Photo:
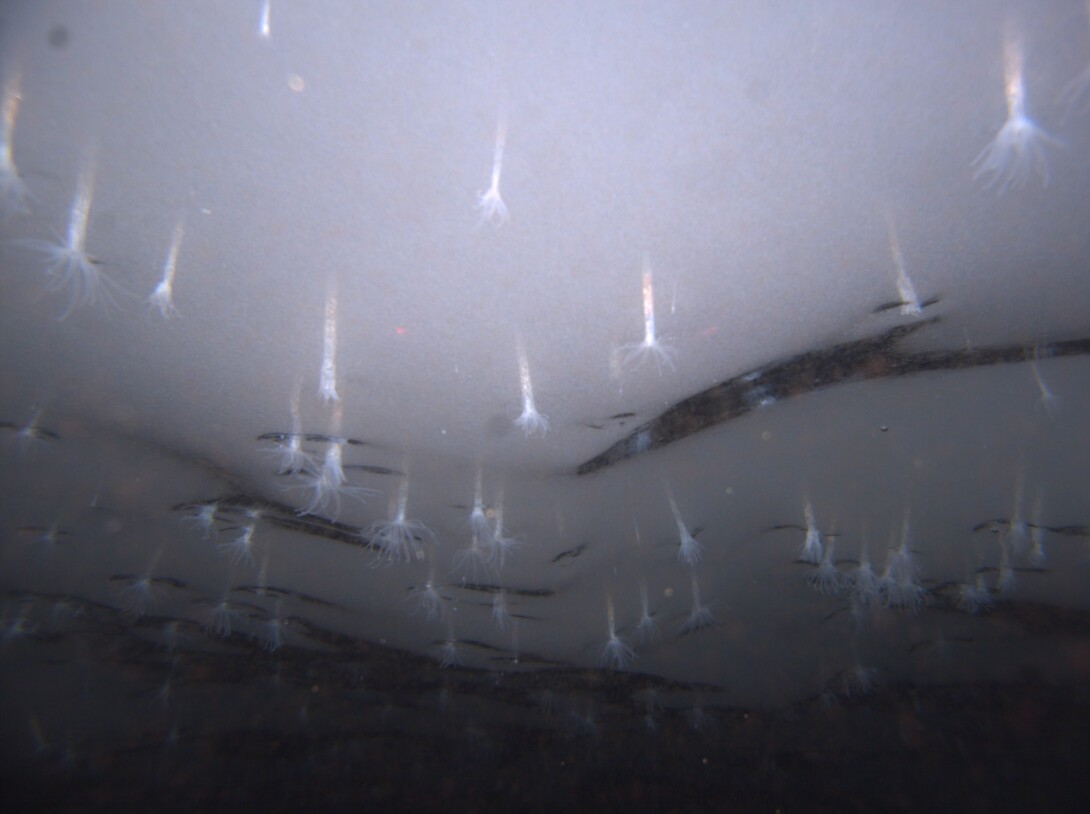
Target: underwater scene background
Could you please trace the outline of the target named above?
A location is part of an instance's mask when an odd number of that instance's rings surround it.
[[[4,796],[45,809],[99,810],[153,802],[159,809],[584,809],[751,810],[1071,809],[1082,801],[1090,658],[1090,228],[1090,6],[1083,2],[625,4],[254,2],[134,3],[6,3],[0,10],[0,754]]]

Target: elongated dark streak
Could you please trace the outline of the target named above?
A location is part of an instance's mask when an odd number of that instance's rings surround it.
[[[514,596],[536,598],[543,598],[555,595],[555,590],[540,588],[525,588],[507,587],[489,584],[471,583],[462,583],[449,586],[453,588],[489,594],[497,594],[501,592]]]
[[[735,377],[685,399],[578,467],[577,475],[586,475],[633,457],[670,444],[705,429],[740,417],[759,407],[840,384],[894,376],[905,376],[940,370],[955,370],[1028,361],[1033,353],[1020,345],[987,348],[906,353],[897,346],[911,334],[940,320],[935,317],[895,327],[877,336],[806,353]],[[1036,349],[1041,358],[1090,354],[1090,338],[1040,344]]]

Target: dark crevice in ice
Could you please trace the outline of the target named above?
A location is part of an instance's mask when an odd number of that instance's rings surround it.
[[[901,377],[942,370],[959,370],[992,365],[1025,362],[1037,358],[1083,355],[1090,353],[1090,338],[1046,343],[1030,351],[1023,345],[911,352],[900,347],[908,336],[940,320],[936,317],[892,328],[876,336],[844,343],[820,350],[806,352],[731,378],[683,400],[578,467],[577,475],[587,475],[649,451],[663,447],[703,430],[741,417],[760,407],[838,385],[888,377]]]

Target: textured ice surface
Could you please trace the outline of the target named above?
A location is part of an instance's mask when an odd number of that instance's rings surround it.
[[[451,694],[501,700],[523,724],[587,732],[644,724],[643,691],[696,722],[727,705],[776,706],[825,692],[838,699],[895,685],[1010,679],[1028,670],[1057,681],[1074,680],[1077,660],[1059,656],[1080,634],[1087,593],[1090,359],[1076,342],[1090,338],[1090,130],[1078,110],[1048,104],[1085,63],[1090,21],[1064,3],[1026,3],[1022,35],[1034,121],[1066,145],[1050,152],[1051,182],[992,193],[973,182],[973,157],[995,132],[1005,18],[991,4],[936,11],[847,3],[776,10],[760,2],[719,7],[490,9],[312,11],[306,4],[275,4],[264,29],[259,4],[38,6],[10,9],[0,40],[1,71],[21,77],[10,158],[31,195],[0,227],[0,453],[4,749],[25,759],[34,739],[99,744],[138,736],[101,712],[73,714],[80,691],[139,698],[171,679],[165,725],[194,726],[210,694],[235,699],[242,677],[305,688],[269,726],[337,726],[342,719],[308,696],[307,660],[317,659],[354,692],[372,675],[399,675],[381,702],[403,714],[426,695],[434,716]],[[85,235],[104,276],[135,296],[109,311],[67,305],[20,242],[63,233],[81,171],[96,179]],[[640,298],[645,256],[654,262],[653,336],[669,337],[668,365],[618,364],[618,351],[649,323]],[[497,155],[496,111],[502,107],[504,224],[482,229],[477,196]],[[145,300],[167,278],[173,319],[149,315]],[[399,488],[411,470],[409,513],[391,535]],[[525,407],[549,417],[546,435],[515,425]],[[904,312],[903,259],[922,313]],[[678,560],[681,526],[700,552]]]

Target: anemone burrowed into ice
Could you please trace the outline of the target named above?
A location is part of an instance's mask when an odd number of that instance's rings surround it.
[[[229,557],[232,565],[238,565],[244,563],[248,566],[253,566],[253,555],[254,543],[253,539],[256,529],[256,521],[261,514],[257,511],[247,512],[252,521],[239,528],[240,534],[230,540],[218,544],[218,549]]]
[[[712,626],[716,625],[717,621],[714,616],[709,605],[701,602],[701,598],[698,579],[695,568],[690,570],[691,582],[691,608],[688,616],[681,626],[680,631],[682,635],[688,635]]]
[[[320,369],[320,377],[319,394],[325,402],[339,402],[339,395],[337,389],[336,359],[337,341],[337,309],[338,303],[336,279],[331,279],[328,288],[324,314],[323,351]]]
[[[481,214],[481,223],[488,222],[498,227],[508,220],[508,210],[501,196],[499,188],[501,178],[507,128],[505,115],[501,112],[498,118],[490,185],[485,192],[479,193],[477,207]]]
[[[452,558],[452,573],[461,572],[464,577],[476,578],[479,572],[494,573],[491,558],[492,553],[491,546],[482,541],[475,535],[471,538],[470,545],[457,551]]]
[[[638,636],[640,644],[646,645],[651,642],[654,636],[656,623],[655,618],[655,614],[650,608],[648,589],[646,578],[641,576],[640,583],[640,588],[641,616],[639,621],[636,626],[636,632]]]
[[[67,297],[67,305],[59,320],[65,320],[78,307],[100,304],[115,305],[115,295],[122,290],[112,279],[98,268],[98,263],[87,254],[85,244],[94,186],[94,170],[91,166],[81,173],[70,211],[66,240],[62,242],[31,239],[22,240],[20,244],[45,256],[45,270],[47,277],[47,290],[52,293],[64,293]]]
[[[349,485],[343,467],[343,439],[333,439],[328,444],[321,464],[317,464],[303,475],[302,487],[310,492],[310,499],[298,512],[303,515],[320,515],[336,521],[340,513],[342,496],[360,500],[370,495],[376,494],[374,490],[363,487]]]
[[[291,424],[291,432],[285,435],[277,436],[278,444],[269,452],[279,456],[279,463],[277,469],[277,475],[293,475],[302,473],[314,468],[314,459],[302,447],[303,435],[300,407],[301,382],[297,379],[293,388],[290,400]]]
[[[206,634],[222,638],[228,638],[232,635],[234,623],[239,616],[239,612],[234,606],[230,598],[230,589],[226,588],[222,597],[219,601],[209,604],[204,619],[203,628]]]
[[[828,539],[821,559],[815,571],[808,576],[808,585],[823,594],[834,595],[839,594],[845,584],[844,577],[837,568],[834,557],[835,539]]]
[[[481,464],[477,462],[473,503],[468,520],[470,531],[474,539],[480,543],[490,546],[492,537],[492,529],[485,511],[483,496],[483,476]]]
[[[491,533],[488,539],[488,563],[497,570],[502,569],[509,554],[522,545],[522,540],[516,536],[510,534],[504,526],[504,486],[502,480],[498,491],[496,505],[493,512]]]
[[[991,594],[986,585],[983,572],[977,572],[971,582],[965,582],[960,585],[956,605],[958,609],[973,615],[991,610],[994,604]]]
[[[343,467],[343,447],[347,443],[345,439],[333,436],[328,442],[323,460],[320,465],[316,464],[302,474],[302,482],[299,487],[310,491],[310,499],[298,512],[304,515],[323,515],[336,520],[340,512],[342,497],[348,497],[362,501],[366,496],[375,494],[374,490],[362,487],[349,485]],[[334,404],[332,423],[333,433],[337,434],[341,432],[343,412],[342,406],[339,401]]]
[[[880,596],[880,582],[874,571],[870,560],[868,546],[864,535],[857,567],[848,579],[851,588],[852,598],[854,603],[853,608],[857,606],[861,611],[867,608]]]
[[[535,404],[529,366],[524,344],[521,337],[517,338],[516,347],[519,367],[521,396],[523,409],[519,417],[514,420],[514,424],[522,429],[528,437],[539,431],[544,436],[548,430],[548,420],[546,416],[538,412]]]
[[[919,316],[923,313],[921,304],[913,284],[907,272],[894,221],[892,215],[887,212],[886,216],[888,239],[890,248],[896,271],[896,285],[898,292],[900,304],[900,313],[905,316]]]
[[[506,631],[513,626],[513,619],[507,601],[507,595],[505,589],[501,588],[493,593],[491,605],[490,616],[497,629],[501,631]]]
[[[666,483],[667,496],[673,518],[678,532],[679,540],[677,557],[680,562],[693,566],[699,562],[703,555],[703,547],[690,532],[681,515],[671,487]]]
[[[1062,404],[1060,398],[1053,393],[1040,374],[1038,363],[1040,356],[1040,348],[1035,346],[1033,357],[1030,361],[1031,370],[1039,392],[1039,396],[1036,406],[1043,411],[1051,419],[1055,420],[1060,415]]]
[[[440,668],[451,668],[461,666],[462,662],[461,653],[459,647],[459,642],[455,635],[452,620],[448,616],[447,623],[447,638],[441,642],[436,643],[434,652],[440,664]]]
[[[168,321],[179,314],[173,303],[173,285],[181,243],[184,236],[184,219],[180,218],[175,227],[166,259],[164,264],[160,281],[148,299],[149,305],[157,309],[162,317]]]
[[[214,537],[216,533],[216,522],[219,505],[216,501],[207,501],[185,506],[190,512],[181,518],[183,522],[196,526],[202,533],[204,540]]]
[[[27,203],[29,196],[27,189],[19,175],[13,157],[13,136],[19,105],[22,99],[20,84],[20,77],[17,73],[5,83],[2,104],[2,120],[0,120],[0,221],[14,215],[28,214],[29,210]]]
[[[258,36],[262,39],[267,40],[271,39],[271,0],[263,0],[260,12],[258,31]]]
[[[608,635],[601,651],[601,663],[604,668],[615,670],[624,670],[635,658],[635,652],[623,639],[619,637],[616,631],[614,606],[612,595],[607,592],[607,627]]]
[[[27,542],[34,545],[48,554],[51,554],[57,544],[64,538],[70,536],[69,532],[60,527],[62,517],[57,517],[49,527],[31,525],[20,526],[18,530],[21,534],[29,536]]]
[[[391,515],[389,519],[377,521],[370,526],[365,535],[371,546],[378,549],[380,560],[389,563],[407,563],[424,558],[422,544],[424,540],[431,537],[431,532],[424,523],[407,517],[407,506],[409,493],[410,477],[407,472],[401,480],[396,498],[391,500]]]
[[[802,563],[820,564],[823,554],[821,533],[817,526],[814,511],[810,500],[807,496],[804,503],[805,537],[803,548],[799,558]]]
[[[447,598],[439,591],[440,585],[436,582],[435,567],[435,556],[428,556],[429,566],[427,581],[410,587],[410,596],[416,604],[418,609],[423,612],[428,621],[445,618],[446,609],[445,604]]]
[[[261,621],[257,629],[256,635],[264,651],[268,653],[272,653],[280,649],[284,641],[284,635],[290,622],[284,614],[282,608],[283,601],[281,597],[276,603],[274,614]]]
[[[110,579],[114,581],[124,582],[125,586],[120,593],[120,601],[122,610],[131,617],[138,618],[144,615],[156,606],[156,598],[154,592],[155,580],[152,573],[162,552],[161,548],[153,557],[147,568],[141,575],[118,575]]]
[[[1039,568],[1044,567],[1047,557],[1044,547],[1044,539],[1045,529],[1042,524],[1043,504],[1043,492],[1039,487],[1036,492],[1032,512],[1032,520],[1030,533],[1031,547],[1029,554],[1029,560],[1032,567]]]
[[[1046,133],[1027,115],[1026,108],[1023,65],[1024,59],[1021,38],[1008,27],[1004,45],[1004,63],[1007,118],[994,139],[980,153],[974,161],[974,180],[983,179],[986,187],[995,187],[1000,194],[1009,189],[1022,187],[1035,175],[1039,175],[1046,186],[1049,180],[1049,169],[1045,147],[1058,147],[1061,143]]]
[[[1029,535],[1029,525],[1024,518],[1022,509],[1024,496],[1025,477],[1024,466],[1020,466],[1016,476],[1014,498],[1006,534],[1000,537],[1000,543],[1010,545],[1016,553],[1020,554],[1024,552]]]
[[[642,289],[644,327],[644,339],[640,342],[627,344],[617,349],[623,364],[639,368],[649,359],[653,360],[660,375],[664,365],[673,370],[673,348],[662,343],[656,334],[653,280],[653,275],[649,255],[645,252],[643,256]]]
[[[42,442],[47,440],[52,441],[59,441],[59,435],[55,432],[45,428],[40,425],[41,418],[44,408],[36,405],[29,420],[24,425],[17,425],[11,422],[1,422],[0,426],[14,431],[15,440],[22,454],[26,454]]]
[[[909,517],[907,511],[902,524],[902,532],[900,544],[896,548],[890,547],[884,572],[879,581],[880,590],[887,606],[896,607],[915,612],[925,603],[927,592],[918,581],[919,569],[912,551],[909,547],[910,529]]]

